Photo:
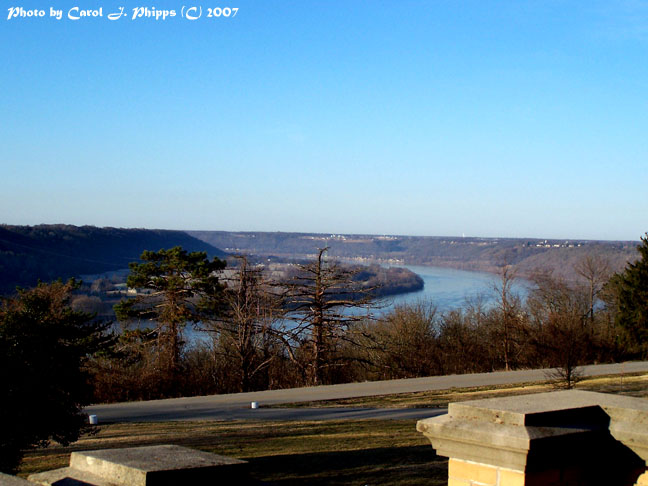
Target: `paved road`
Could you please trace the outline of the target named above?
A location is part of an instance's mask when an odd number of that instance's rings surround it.
[[[100,422],[153,421],[213,419],[220,420],[249,419],[286,420],[316,420],[350,418],[419,418],[435,415],[435,409],[371,409],[363,408],[287,409],[249,409],[251,401],[255,401],[262,405],[273,405],[300,402],[349,398],[482,386],[514,384],[546,380],[547,370],[522,370],[515,371],[443,376],[346,384],[221,395],[99,405],[87,407],[86,412],[98,416]],[[619,364],[585,366],[584,376],[596,376],[640,372],[648,372],[648,362],[630,362]]]
[[[127,422],[185,421],[194,420],[213,420],[230,421],[234,420],[281,421],[288,420],[292,421],[351,420],[373,419],[396,420],[416,420],[435,416],[446,412],[446,409],[434,408],[418,408],[402,409],[342,407],[312,408],[267,408],[251,409],[249,407],[236,409],[222,408],[196,409],[192,408],[180,411],[165,411],[155,412],[147,410],[139,414],[134,411],[124,413],[113,410],[91,412],[98,416],[100,423]]]

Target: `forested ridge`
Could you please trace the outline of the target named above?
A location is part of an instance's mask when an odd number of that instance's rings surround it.
[[[520,238],[439,237],[372,235],[340,235],[305,233],[202,231],[190,231],[189,234],[226,251],[284,258],[311,258],[316,247],[329,247],[329,256],[362,262],[373,261],[414,265],[442,266],[468,270],[476,270],[498,273],[502,265],[515,265],[518,277],[531,277],[537,270],[550,271],[555,275],[572,281],[578,278],[573,268],[585,255],[604,257],[614,271],[620,271],[626,263],[638,257],[636,247],[639,241],[608,241]]]
[[[140,229],[102,228],[91,226],[53,225],[21,226],[0,225],[0,294],[10,293],[14,291],[16,286],[31,287],[39,281],[50,281],[61,278],[65,279],[85,274],[92,274],[127,268],[129,263],[137,260],[144,249],[156,249],[180,246],[190,251],[203,251],[212,256],[223,256],[224,252],[181,231]]]
[[[16,286],[34,286],[38,280],[47,281],[128,268],[129,263],[137,260],[143,250],[181,246],[189,251],[204,251],[211,256],[223,257],[227,254],[248,254],[252,260],[270,257],[286,262],[312,258],[318,248],[328,247],[330,257],[364,264],[378,262],[429,265],[496,272],[504,264],[515,265],[520,277],[530,276],[538,270],[552,271],[555,275],[571,280],[578,278],[573,271],[574,265],[585,255],[597,255],[606,259],[613,270],[620,271],[627,262],[637,257],[636,242],[580,241],[499,238],[337,235],[302,233],[150,230],[146,229],[102,228],[91,226],[60,225],[18,226],[0,225],[0,295],[13,292]]]

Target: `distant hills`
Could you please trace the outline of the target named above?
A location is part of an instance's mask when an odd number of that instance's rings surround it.
[[[356,261],[360,263],[376,262],[440,266],[469,270],[496,272],[502,264],[516,265],[520,277],[530,276],[536,269],[553,271],[555,275],[570,279],[577,278],[573,267],[584,255],[601,256],[607,260],[614,271],[622,270],[627,262],[638,257],[636,249],[639,241],[546,240],[536,239],[453,237],[386,236],[366,235],[338,235],[306,233],[199,231],[189,231],[190,235],[232,253],[242,253],[290,259],[311,257],[318,248],[329,247],[329,256]]]
[[[180,246],[189,251],[206,251],[210,257],[216,256],[221,257],[225,256],[224,252],[182,231],[109,228],[100,228],[92,226],[51,225],[23,226],[0,225],[0,295],[13,292],[16,286],[34,286],[38,280],[49,281],[61,278],[65,279],[85,274],[94,274],[127,268],[129,262],[138,261],[143,250],[156,250]]]
[[[256,261],[269,259],[288,262],[313,258],[318,248],[329,247],[329,255],[346,261],[365,264],[381,263],[442,266],[470,270],[496,272],[502,264],[516,265],[520,277],[528,276],[537,269],[553,271],[557,275],[570,279],[575,278],[574,266],[585,254],[605,257],[614,271],[619,271],[630,261],[638,257],[636,249],[638,241],[607,241],[440,237],[355,235],[337,235],[306,233],[150,230],[144,229],[100,228],[92,226],[51,225],[23,226],[0,225],[0,294],[12,293],[16,286],[34,286],[38,280],[46,281],[125,269],[130,262],[137,261],[142,251],[181,246],[188,251],[205,251],[210,257],[217,256],[223,258],[230,254],[248,254]]]

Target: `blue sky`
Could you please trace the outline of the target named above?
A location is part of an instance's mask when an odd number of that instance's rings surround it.
[[[236,18],[109,21],[105,16],[123,5],[128,13],[141,4],[128,0],[73,2],[12,0],[10,6],[63,10],[64,18],[7,19],[7,8],[0,18],[1,87],[0,108],[0,222],[12,224],[66,223],[105,226],[217,230],[299,231],[303,232],[537,237],[582,239],[637,239],[648,230],[648,1],[359,1],[256,0],[231,3],[196,0],[191,5],[239,7]],[[72,21],[64,17],[72,6],[103,9],[104,17]],[[147,5],[179,11],[184,3],[165,0]]]

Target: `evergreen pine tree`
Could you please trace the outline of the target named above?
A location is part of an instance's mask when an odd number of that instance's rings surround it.
[[[616,296],[617,310],[616,322],[625,329],[634,342],[644,353],[648,344],[648,233],[640,239],[642,243],[637,247],[640,254],[640,259],[628,264],[624,271],[613,276],[610,281],[609,286]]]

